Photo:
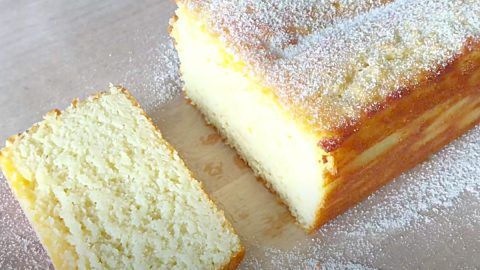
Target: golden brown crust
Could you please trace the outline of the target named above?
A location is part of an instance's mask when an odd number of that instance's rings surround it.
[[[469,76],[472,72],[480,67],[480,57],[478,56],[480,48],[480,41],[469,40],[464,46],[461,52],[454,61],[444,67],[438,67],[435,72],[426,73],[422,76],[421,83],[411,87],[399,89],[388,96],[386,100],[367,109],[364,114],[360,116],[358,120],[347,125],[341,126],[334,130],[330,138],[319,141],[318,144],[325,152],[332,152],[340,148],[344,147],[350,137],[352,137],[367,126],[378,125],[397,117],[403,117],[403,122],[412,120],[424,111],[449,98],[451,94],[448,87],[436,88],[441,82],[446,76],[455,77],[450,79],[451,82],[455,81],[457,85],[450,84],[451,90],[474,91],[476,90],[470,86],[462,87],[468,80]],[[390,130],[400,127],[403,123],[399,121],[393,125],[389,126]],[[386,135],[382,130],[376,129],[378,134]],[[401,101],[409,99],[408,103]],[[416,106],[409,106],[414,103]],[[456,91],[452,94],[458,94]],[[390,109],[398,107],[394,110]]]
[[[178,20],[178,16],[175,14],[170,18],[168,26],[167,31],[171,37],[172,34],[173,28],[174,23]]]
[[[240,251],[232,257],[230,261],[224,266],[219,269],[223,270],[235,270],[239,265],[243,259],[245,254],[245,250],[243,246],[242,246]]]
[[[477,120],[461,128],[457,129],[453,125],[444,133],[434,138],[433,143],[425,144],[424,147],[413,149],[411,147],[415,142],[420,133],[413,134],[410,138],[393,148],[372,165],[336,179],[337,183],[335,185],[325,198],[324,207],[319,208],[316,215],[317,216],[315,224],[309,231],[313,232],[318,228],[355,205],[405,171],[412,168],[419,163],[425,160],[431,155],[476,125],[480,123],[480,117]],[[463,112],[452,118],[453,121],[461,119]],[[477,111],[480,106],[477,102]],[[477,94],[476,98],[480,98]]]
[[[422,84],[414,88],[404,90],[403,94],[388,101],[385,106],[366,118],[362,125],[357,127],[355,133],[350,135],[330,152],[336,160],[337,171],[336,175],[329,175],[327,183],[327,191],[323,206],[318,209],[316,223],[311,229],[312,231],[324,224],[336,216],[342,213],[403,172],[413,167],[480,122],[480,43],[467,45],[462,55],[451,64],[446,67],[434,78],[430,78]],[[409,130],[400,141],[380,156],[366,164],[356,167],[355,159],[365,151],[394,133],[406,128]],[[456,108],[442,123],[444,130],[424,143],[420,143],[422,139],[430,135],[428,128],[451,108]],[[423,119],[422,116],[428,112],[430,117]],[[469,115],[473,119],[466,119]]]

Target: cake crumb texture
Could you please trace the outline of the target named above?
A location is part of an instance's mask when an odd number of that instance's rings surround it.
[[[180,157],[163,139],[133,98],[125,90],[111,86],[110,92],[97,95],[68,108],[63,112],[53,111],[45,116],[45,120],[20,135],[11,138],[1,153],[1,165],[12,189],[40,238],[57,269],[220,269],[229,264],[231,259],[244,251],[230,224],[203,191],[199,182],[193,178]]]

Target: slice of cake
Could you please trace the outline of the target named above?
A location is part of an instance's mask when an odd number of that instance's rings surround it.
[[[412,167],[480,121],[480,0],[446,1],[393,0],[325,1],[268,0],[264,1],[188,0],[177,2],[178,8],[172,22],[171,35],[175,39],[187,96],[251,166],[255,173],[266,181],[266,185],[280,196],[303,227],[313,230],[352,206],[404,171]]]
[[[24,133],[10,138],[0,156],[1,167],[13,191],[51,258],[56,269],[235,269],[243,256],[243,249],[237,236],[229,223],[204,192],[200,183],[194,179],[182,160],[175,151],[162,137],[149,118],[130,94],[124,89],[111,86],[109,93],[100,93],[82,102],[75,101],[63,112],[55,110],[47,114],[44,120]]]

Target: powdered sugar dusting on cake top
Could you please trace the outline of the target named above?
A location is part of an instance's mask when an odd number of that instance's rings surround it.
[[[293,112],[306,119],[319,130],[331,129],[357,119],[368,107],[382,102],[398,89],[418,83],[425,73],[434,72],[448,64],[459,54],[469,38],[476,39],[480,36],[480,2],[475,0],[407,0],[385,1],[363,0],[356,1],[338,0],[298,1],[294,0],[240,1],[216,0],[190,1],[188,7],[200,13],[213,31],[219,33],[228,50],[237,55],[248,64],[252,71],[275,91],[280,100]]]
[[[269,58],[282,58],[285,49],[291,45],[297,44],[300,37],[320,31],[343,19],[347,19],[389,2],[393,0],[362,0],[318,1],[306,0],[295,1],[291,0],[283,1],[255,1],[251,0],[245,1],[207,0],[203,1],[189,1],[190,8],[198,9],[209,18],[210,25],[214,30],[224,34],[222,37],[235,48],[241,50],[248,46],[253,51],[246,51],[242,53],[267,56]]]

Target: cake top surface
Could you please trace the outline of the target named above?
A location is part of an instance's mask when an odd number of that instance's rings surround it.
[[[289,0],[242,1],[222,0],[192,0],[185,3],[188,8],[197,13],[214,33],[218,34],[228,51],[247,63],[247,69],[270,87],[283,105],[290,111],[303,118],[318,131],[329,131],[354,124],[359,119],[370,109],[384,102],[389,96],[401,94],[400,90],[420,83],[422,79],[435,74],[458,56],[469,40],[476,40],[480,35],[480,1],[472,0]]]

